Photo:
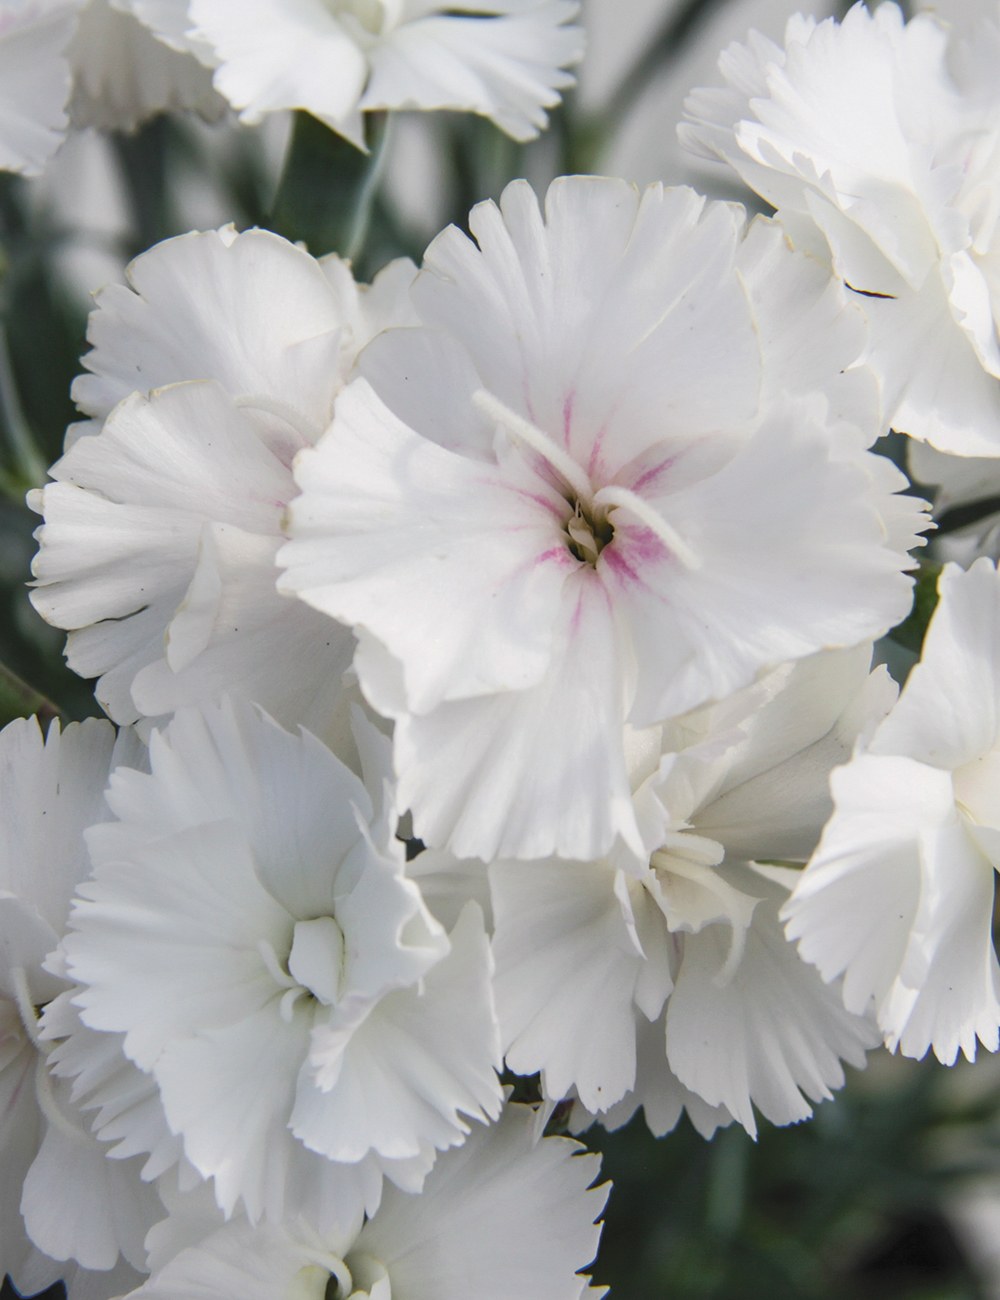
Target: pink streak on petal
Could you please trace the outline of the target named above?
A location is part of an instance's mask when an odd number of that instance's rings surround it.
[[[594,582],[598,584],[598,592],[603,599],[610,617],[613,613],[614,607],[612,597],[597,572],[581,562],[573,562],[586,571],[580,574],[580,587],[573,613],[570,622],[569,630],[571,635],[577,635],[583,617],[582,608],[585,595],[592,589]]]
[[[670,550],[652,530],[639,526],[629,526],[616,529],[615,537],[603,550],[598,561],[598,569],[603,564],[607,566],[623,585],[630,584],[649,590],[648,584],[642,573],[643,568],[672,561],[676,563]]]
[[[571,432],[574,406],[576,393],[573,391],[564,399],[563,412],[563,436],[566,449],[569,450],[571,441]]]
[[[633,483],[629,485],[630,489],[641,496],[643,489],[658,486],[658,480],[665,474],[680,460],[683,453],[676,453],[669,456],[657,465],[649,468]]]

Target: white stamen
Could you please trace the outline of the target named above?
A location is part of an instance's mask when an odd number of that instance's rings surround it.
[[[257,943],[257,948],[270,975],[281,988],[292,989],[298,987],[297,982],[281,967],[272,943],[265,939],[260,939]]]
[[[282,1019],[285,1023],[291,1023],[293,1018],[294,1006],[299,997],[307,994],[308,990],[300,985],[287,990],[282,996],[279,1007],[279,1011]]]
[[[56,1099],[51,1078],[47,1066],[47,1055],[39,1054],[36,1064],[35,1077],[35,1092],[39,1108],[46,1120],[53,1126],[75,1141],[88,1146],[94,1140],[90,1134],[72,1121],[64,1114]]]
[[[334,1254],[302,1245],[301,1250],[302,1255],[312,1263],[326,1270],[337,1279],[341,1293],[344,1297],[352,1295],[353,1290],[353,1280],[350,1271],[345,1263]]]
[[[672,526],[645,500],[628,489],[610,484],[600,489],[594,497],[594,505],[626,508],[656,534],[689,571],[702,568],[703,561]]]
[[[486,415],[502,426],[513,438],[518,439],[542,456],[573,490],[579,500],[589,504],[593,497],[593,489],[588,476],[580,466],[544,432],[510,409],[491,393],[486,390],[479,390],[472,395],[473,404]]]

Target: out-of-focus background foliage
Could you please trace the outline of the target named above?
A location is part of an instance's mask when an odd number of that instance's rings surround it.
[[[710,195],[761,205],[722,169],[683,156],[673,132],[689,89],[714,82],[717,54],[751,26],[779,39],[788,16],[801,9],[821,16],[844,13],[837,0],[583,0],[590,47],[577,86],[540,140],[519,147],[486,121],[456,114],[401,114],[371,123],[372,152],[366,158],[307,115],[278,115],[256,130],[189,117],[155,119],[132,136],[78,132],[38,182],[0,174],[0,723],[35,709],[76,719],[96,711],[91,686],[72,675],[61,660],[63,634],[40,621],[26,592],[36,519],[24,505],[24,491],[43,482],[75,414],[68,387],[80,370],[91,291],[123,278],[128,259],[162,238],[196,228],[261,225],[306,242],[312,252],[350,255],[362,279],[398,255],[419,259],[428,241],[451,220],[464,226],[469,208],[523,175],[541,192],[554,176],[573,171],[605,172],[637,182],[689,183]],[[605,1172],[615,1181],[596,1276],[621,1300],[869,1300],[985,1300],[1000,1295],[1000,1058],[947,1070],[932,1061],[910,1062],[879,1052],[810,1123],[779,1131],[765,1125],[756,1144],[734,1126],[706,1144],[687,1123],[655,1142],[639,1119],[613,1136],[594,1129],[586,1139],[604,1152]],[[932,597],[885,648],[891,669],[902,676],[917,652]],[[986,0],[939,0],[930,6],[961,25],[986,8]]]

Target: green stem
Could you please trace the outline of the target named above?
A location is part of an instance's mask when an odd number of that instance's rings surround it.
[[[60,719],[64,724],[67,720],[66,715],[50,700],[28,684],[9,668],[0,663],[0,722],[4,725],[15,718],[36,715],[44,730],[55,719]]]

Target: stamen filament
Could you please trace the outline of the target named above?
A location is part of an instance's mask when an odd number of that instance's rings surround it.
[[[593,504],[627,509],[656,534],[688,570],[699,570],[704,562],[673,527],[645,500],[628,489],[613,484],[600,489],[593,498]]]
[[[55,1096],[52,1080],[48,1071],[47,1056],[41,1052],[36,1060],[35,1077],[35,1092],[39,1108],[45,1118],[50,1124],[75,1141],[87,1146],[93,1141],[91,1134],[76,1124],[64,1114]]]
[[[277,984],[283,989],[293,989],[298,987],[297,983],[288,972],[282,968],[273,946],[269,940],[261,939],[257,941],[257,949],[269,973]]]
[[[581,502],[588,504],[593,500],[593,487],[585,471],[544,432],[513,411],[487,390],[479,390],[472,395],[473,404],[486,415],[502,426],[514,439],[518,439],[544,458],[565,481]]]

